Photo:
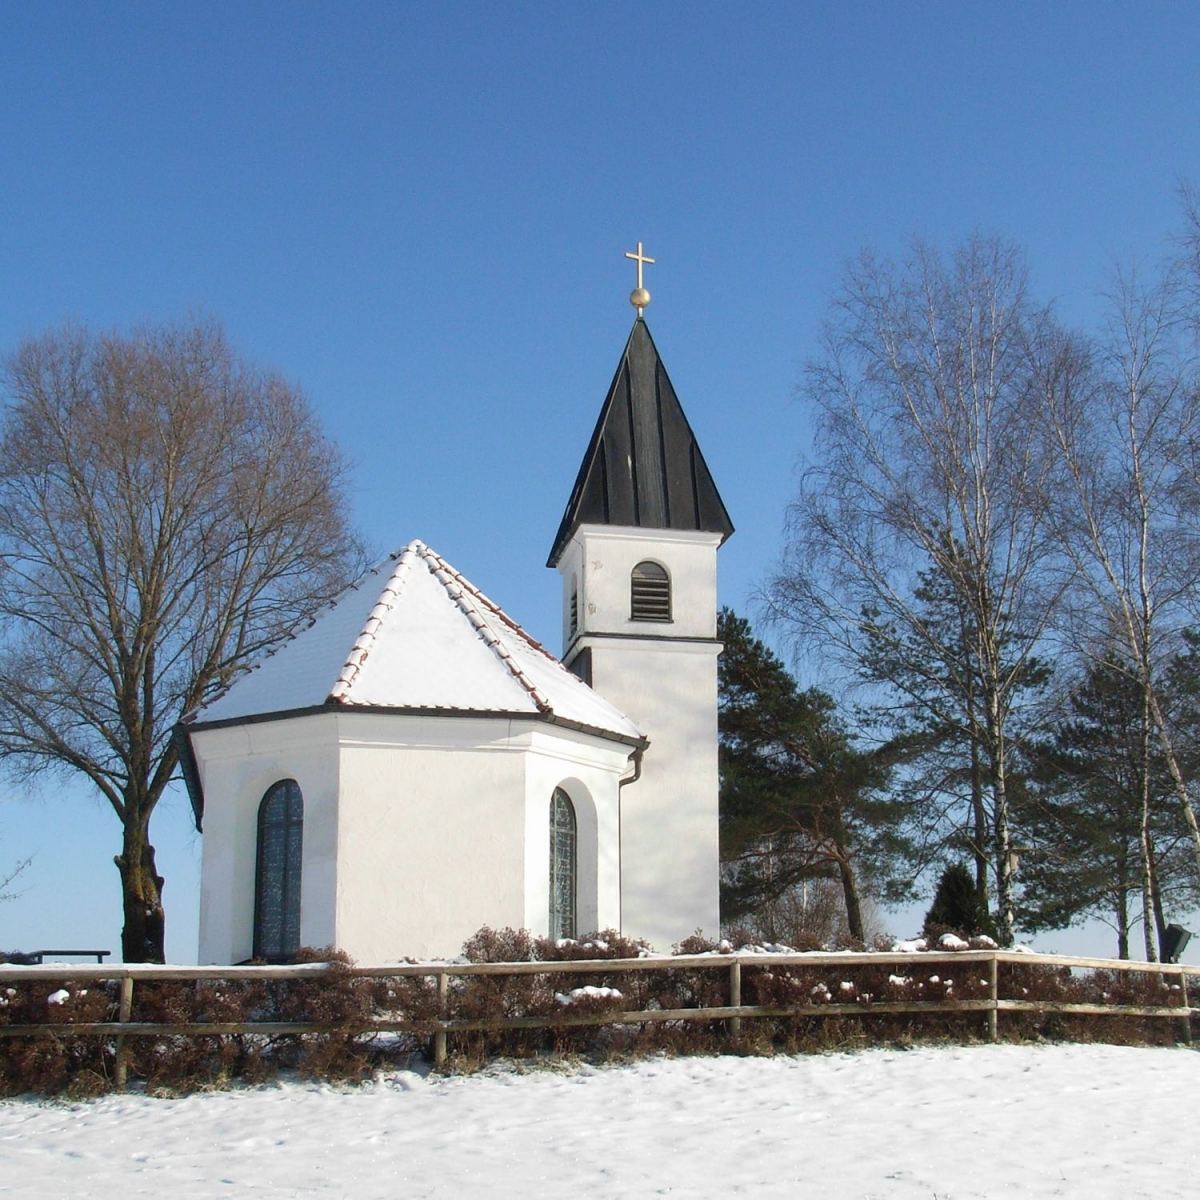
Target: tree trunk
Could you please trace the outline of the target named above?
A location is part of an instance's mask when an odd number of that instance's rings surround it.
[[[1130,928],[1128,906],[1128,897],[1131,884],[1127,856],[1123,848],[1117,859],[1117,878],[1115,914],[1118,940],[1118,959],[1129,959],[1129,938]],[[1122,837],[1123,844],[1127,844]]]
[[[838,865],[846,912],[849,935],[860,942],[865,942],[861,905],[857,884],[848,855],[839,847]]]
[[[1001,946],[1011,946],[1015,939],[1015,912],[1012,851],[1007,793],[1004,734],[1001,722],[999,697],[994,689],[989,688],[986,696],[991,786],[994,810],[998,921]]]
[[[1150,962],[1157,961],[1156,944],[1153,925],[1154,889],[1152,852],[1150,834],[1150,732],[1151,718],[1149,681],[1142,663],[1143,677],[1141,681],[1142,705],[1140,736],[1139,784],[1141,809],[1139,828],[1139,847],[1141,863],[1142,923],[1145,959]]]
[[[155,852],[146,835],[144,823],[131,819],[126,822],[122,854],[113,858],[121,877],[124,918],[122,934],[122,956],[124,962],[150,962],[161,963],[165,961],[165,915],[162,903],[163,878],[155,870]]]
[[[1150,710],[1158,735],[1158,740],[1171,778],[1174,791],[1189,831],[1198,870],[1200,870],[1200,825],[1178,762],[1156,691],[1148,687]]]
[[[977,901],[980,912],[990,912],[988,856],[985,849],[989,840],[988,821],[983,791],[983,783],[979,739],[972,732],[970,753],[971,761],[971,798],[974,826],[974,841],[973,850]],[[972,713],[972,729],[976,728]]]
[[[975,870],[976,900],[981,912],[990,912],[989,883],[989,858],[987,850],[990,839],[989,823],[984,798],[984,782],[981,755],[982,732],[978,715],[974,673],[967,673],[964,688],[965,713],[969,744],[971,809],[973,825],[973,843],[971,847]],[[968,631],[963,623],[960,636],[964,645],[968,644]]]
[[[1156,937],[1156,943],[1160,958],[1165,939],[1166,925],[1161,892],[1161,887],[1154,850],[1153,839],[1150,843],[1150,887]]]

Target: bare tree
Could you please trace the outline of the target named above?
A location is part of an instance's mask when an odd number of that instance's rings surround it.
[[[814,460],[789,515],[790,539],[783,568],[771,587],[774,607],[800,637],[811,636],[837,651],[850,671],[888,689],[893,699],[923,707],[928,724],[976,751],[976,797],[986,809],[989,844],[975,849],[988,857],[994,873],[1001,933],[1011,939],[1014,919],[1014,869],[1009,792],[1011,722],[1057,595],[1043,568],[1054,551],[1046,514],[1053,458],[1034,434],[1037,363],[1059,340],[1051,318],[1030,302],[1020,255],[1001,240],[975,236],[947,260],[920,244],[901,267],[864,256],[849,270],[826,331],[822,357],[808,369],[806,392],[817,408]],[[980,809],[952,822],[978,842]],[[899,667],[880,676],[878,665],[889,660]]]
[[[850,927],[841,889],[837,881],[827,876],[797,881],[752,911],[723,922],[725,933],[740,942],[770,942],[805,950],[830,949],[836,947],[870,945],[883,938],[884,932],[875,902],[868,896],[862,897],[857,929]]]
[[[73,329],[22,344],[7,363],[8,404],[0,434],[0,752],[10,769],[28,774],[58,768],[83,775],[107,798],[121,825],[120,875],[124,910],[122,949],[125,961],[162,961],[164,948],[163,878],[157,873],[149,821],[178,764],[170,737],[176,719],[253,657],[292,632],[356,571],[361,556],[344,511],[342,462],[299,393],[275,375],[256,370],[232,353],[219,327],[203,323],[177,328],[148,328],[127,336],[98,336]]]
[[[1151,842],[1153,740],[1157,742],[1200,866],[1200,831],[1165,709],[1165,671],[1171,655],[1179,652],[1200,591],[1200,554],[1195,531],[1200,508],[1194,455],[1200,440],[1200,397],[1182,352],[1183,313],[1178,279],[1170,276],[1145,289],[1130,277],[1120,279],[1113,300],[1113,316],[1090,371],[1076,372],[1069,387],[1060,378],[1043,390],[1044,413],[1062,461],[1067,487],[1057,517],[1061,544],[1076,566],[1077,602],[1069,607],[1074,645],[1098,662],[1117,640],[1140,697],[1140,839],[1145,954],[1155,959],[1153,848]]]
[[[7,873],[0,877],[0,902],[13,899],[18,894],[11,890],[11,886],[28,867],[32,859],[27,858],[17,861],[7,868]]]

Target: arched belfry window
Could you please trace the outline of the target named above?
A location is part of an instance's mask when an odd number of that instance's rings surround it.
[[[665,568],[655,562],[643,561],[634,566],[631,577],[631,620],[671,622],[671,589],[670,578]]]
[[[549,895],[549,937],[554,938],[573,938],[576,934],[577,844],[577,827],[574,807],[567,793],[558,787],[553,793],[550,814]]]
[[[283,961],[294,956],[300,945],[300,916],[303,808],[302,791],[295,780],[287,779],[275,783],[265,793],[259,807],[253,951],[254,957],[272,961]]]

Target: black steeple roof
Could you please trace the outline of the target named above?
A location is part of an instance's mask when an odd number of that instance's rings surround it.
[[[553,544],[547,566],[555,566],[573,532],[580,524],[599,524],[721,533],[723,542],[733,531],[733,526],[643,318],[635,322],[611,384]]]

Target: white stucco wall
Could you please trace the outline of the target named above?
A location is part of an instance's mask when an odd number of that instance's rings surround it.
[[[577,907],[580,933],[620,923],[618,780],[628,769],[629,748],[616,741],[524,719],[435,717],[347,711],[195,732],[192,736],[205,793],[200,962],[238,962],[251,954],[257,811],[264,791],[280,778],[297,778],[305,798],[301,926],[304,945],[337,945],[362,963],[458,954],[465,939],[482,925],[525,927],[544,934],[548,920],[549,816],[552,791],[561,785],[571,797],[577,812],[579,879]]]
[[[621,928],[620,777],[629,772],[629,748],[613,742],[543,726],[533,731],[526,766],[525,856],[528,867],[525,877],[525,927],[541,935],[549,930],[549,826],[550,804],[555,787],[562,787],[573,801],[577,824],[577,934]]]
[[[569,595],[573,585],[579,588],[579,629],[575,650],[590,649],[593,688],[640,725],[650,740],[640,781],[624,789],[622,804],[622,916],[625,933],[646,938],[662,950],[698,929],[715,936],[720,928],[717,726],[716,551],[721,539],[716,534],[582,525],[559,562],[564,582],[564,639],[567,633]],[[666,623],[630,620],[630,575],[636,563],[648,559],[667,567],[672,585],[672,622]]]
[[[304,801],[301,900],[301,942],[315,947],[336,944],[333,900],[336,884],[338,760],[336,715],[322,714],[194,732],[193,744],[205,796],[202,855],[199,948],[199,963],[236,963],[252,957],[258,806],[271,784],[290,777],[299,783]]]
[[[337,941],[357,960],[371,962],[459,953],[463,940],[485,922],[498,926],[521,924],[524,913],[524,792],[521,747],[513,742],[509,721],[375,715],[342,716]]]
[[[558,567],[563,577],[563,646],[569,646],[569,606],[572,584],[578,584],[579,633],[661,635],[668,637],[716,638],[717,598],[716,553],[721,535],[693,531],[653,530],[630,527],[583,525],[578,528],[561,556]],[[634,566],[645,559],[665,566],[671,578],[673,607],[671,623],[634,622],[630,618],[630,577]]]

